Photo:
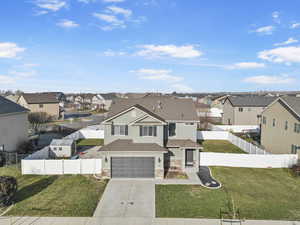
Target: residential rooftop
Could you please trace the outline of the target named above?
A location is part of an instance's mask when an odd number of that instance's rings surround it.
[[[259,96],[255,95],[257,96],[248,95],[250,96],[242,96],[244,97],[239,96],[237,97],[231,96],[227,98],[231,103],[234,107],[266,107],[276,99],[278,97],[273,97]]]
[[[4,97],[0,96],[0,115],[3,114],[17,113],[26,112],[29,110],[25,108],[16,103],[12,102],[14,101],[9,100]]]
[[[59,101],[57,97],[57,92],[49,92],[45,93],[23,93],[22,95],[28,104],[32,104],[49,103],[59,103]]]
[[[108,118],[118,114],[125,110],[130,108],[134,106],[140,106],[145,109],[149,112],[156,115],[161,118],[167,121],[198,121],[198,119],[194,103],[191,99],[179,99],[174,97],[158,96],[153,96],[149,97],[130,99],[116,99],[111,106],[108,116]]]

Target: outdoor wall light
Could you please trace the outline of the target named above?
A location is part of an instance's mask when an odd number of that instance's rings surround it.
[[[105,157],[105,163],[109,162],[108,161],[107,157]]]
[[[158,161],[159,164],[161,162],[161,158],[159,156]]]

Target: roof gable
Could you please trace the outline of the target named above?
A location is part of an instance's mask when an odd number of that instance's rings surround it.
[[[0,115],[2,114],[19,113],[24,112],[28,112],[29,110],[21,106],[20,105],[13,102],[1,96],[0,97]]]

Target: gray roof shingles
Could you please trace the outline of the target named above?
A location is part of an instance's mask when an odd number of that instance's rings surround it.
[[[28,109],[25,108],[16,103],[13,102],[1,96],[0,97],[0,114],[6,114],[15,113],[28,112]]]
[[[147,110],[146,112],[150,112],[167,121],[198,121],[198,119],[194,103],[191,99],[180,99],[172,97],[158,96],[152,96],[150,97],[139,98],[131,99],[119,99],[115,100],[111,106],[110,113],[109,111],[108,118],[109,118],[120,113],[125,110],[133,106],[139,105]]]
[[[236,97],[231,96],[227,98],[235,108],[235,106],[240,107],[266,107],[276,99],[276,97],[255,96],[250,96]]]
[[[300,117],[300,97],[284,96],[282,97],[281,97],[286,104],[288,104],[289,107],[298,114],[299,119]]]
[[[28,104],[32,104],[49,103],[59,103],[59,100],[57,98],[57,94],[53,92],[54,93],[26,93],[22,94],[22,95]]]

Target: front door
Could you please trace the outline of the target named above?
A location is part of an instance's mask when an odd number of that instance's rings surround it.
[[[193,166],[194,158],[193,160],[194,154],[194,150],[192,149],[186,149],[185,159],[186,163],[186,166]]]

